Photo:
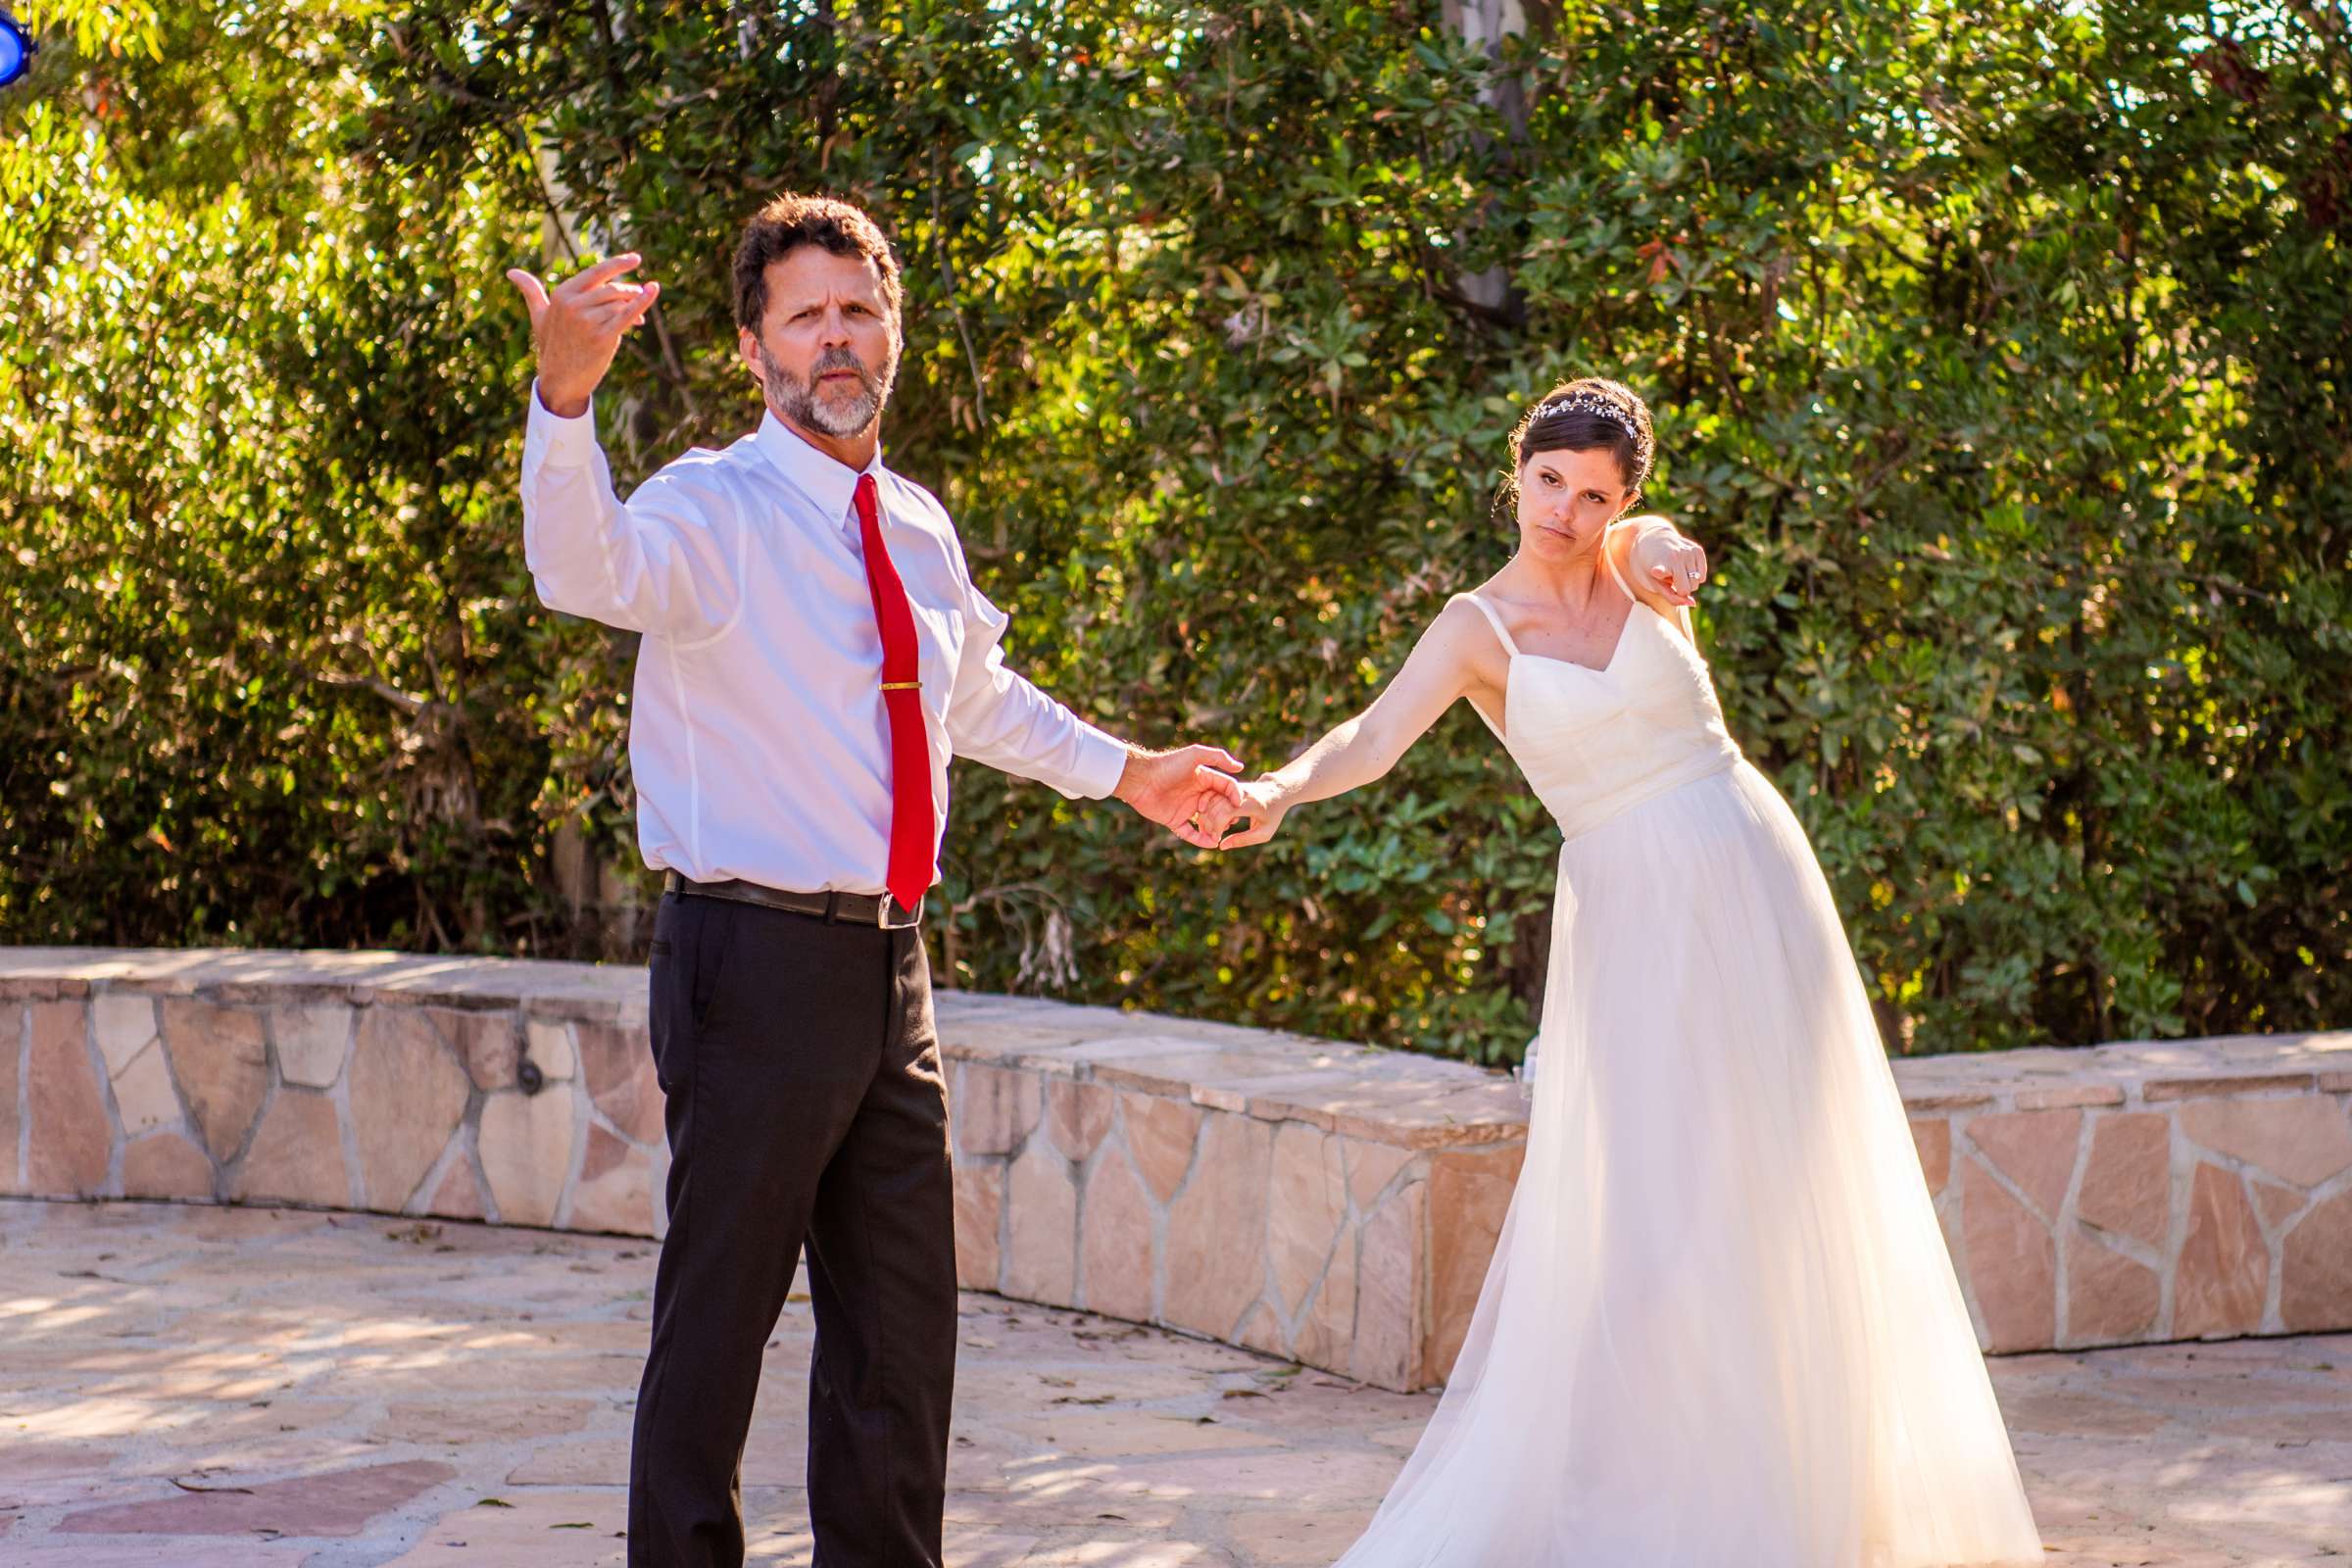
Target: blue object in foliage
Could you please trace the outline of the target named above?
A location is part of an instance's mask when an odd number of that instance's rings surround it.
[[[16,19],[0,10],[0,88],[12,84],[24,74],[35,46]]]

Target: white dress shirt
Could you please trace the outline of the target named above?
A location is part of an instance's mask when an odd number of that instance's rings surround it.
[[[881,686],[881,648],[852,499],[858,473],[812,447],[772,416],[720,452],[694,448],[646,480],[624,504],[615,495],[590,414],[567,420],[549,412],[532,389],[522,466],[525,557],[541,599],[550,608],[641,632],[629,743],[638,801],[640,848],[648,863],[699,880],[742,879],[790,891],[880,893],[884,885],[892,806],[889,734]],[[975,588],[952,520],[929,491],[886,468],[873,461],[884,541],[913,609],[936,833],[947,820],[949,760],[956,754],[1049,784],[1071,798],[1102,798],[1117,787],[1127,749],[1004,666],[1000,639],[1008,619]]]

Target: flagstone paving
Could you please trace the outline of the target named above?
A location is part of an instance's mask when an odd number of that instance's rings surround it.
[[[652,1245],[623,1239],[295,1210],[0,1201],[0,1564],[32,1568],[371,1568],[383,1564],[565,1568],[621,1562],[628,1429],[653,1271]],[[1069,1311],[965,1295],[947,1555],[954,1568],[1279,1568],[1329,1563],[1366,1520],[1436,1401],[1365,1388],[1239,1349]],[[2352,1563],[2352,1334],[1998,1358],[1992,1369],[2052,1563],[2071,1568]],[[800,1478],[809,1308],[796,1299],[775,1334],[743,1480],[754,1562],[808,1563]]]

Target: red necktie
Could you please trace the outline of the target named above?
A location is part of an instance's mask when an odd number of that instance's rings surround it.
[[[910,605],[881,535],[875,481],[870,473],[859,473],[853,496],[860,526],[864,563],[883,652],[881,685],[891,737],[892,815],[885,885],[900,906],[912,909],[930,885],[935,850],[928,741],[921,702],[916,635]]]

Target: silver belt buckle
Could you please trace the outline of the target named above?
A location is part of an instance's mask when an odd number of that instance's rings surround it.
[[[889,924],[888,917],[893,899],[891,894],[886,890],[877,898],[876,910],[876,929],[887,929]]]

